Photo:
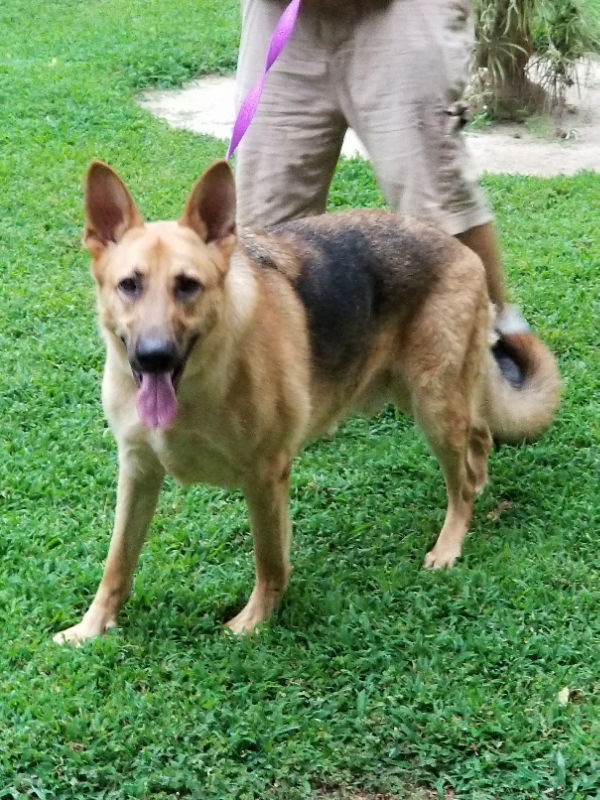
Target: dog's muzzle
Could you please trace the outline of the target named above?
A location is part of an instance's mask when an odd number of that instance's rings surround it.
[[[149,428],[166,428],[175,420],[178,408],[176,393],[178,383],[195,340],[191,340],[183,353],[174,341],[155,336],[146,336],[137,340],[133,354],[128,358],[137,386],[136,406],[142,424]]]
[[[152,373],[173,372],[179,367],[182,361],[179,355],[177,346],[171,341],[153,337],[139,338],[133,356],[130,361],[133,371],[139,373]]]

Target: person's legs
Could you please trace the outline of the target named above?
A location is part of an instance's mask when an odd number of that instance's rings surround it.
[[[384,9],[365,16],[356,26],[353,39],[341,53],[336,84],[339,88],[340,105],[349,123],[363,141],[372,159],[376,175],[388,202],[395,211],[428,219],[459,238],[479,255],[485,265],[491,299],[502,307],[504,303],[504,289],[500,259],[491,212],[480,188],[461,133],[460,98],[465,86],[472,34],[468,0],[394,0]]]
[[[322,28],[318,15],[301,11],[292,36],[268,75],[258,111],[239,147],[236,157],[236,178],[238,202],[238,220],[242,225],[262,227],[306,215],[321,213],[325,210],[327,195],[347,125],[331,96],[329,74],[329,43],[322,35]],[[237,78],[238,105],[260,75],[264,65],[269,40],[283,7],[268,0],[242,0],[242,31]]]
[[[475,252],[481,259],[485,267],[488,292],[491,300],[496,305],[499,312],[503,310],[506,303],[506,295],[505,284],[496,231],[492,221],[481,225],[475,226],[457,234],[457,238]]]

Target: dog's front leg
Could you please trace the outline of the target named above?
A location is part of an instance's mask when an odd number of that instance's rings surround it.
[[[242,611],[226,624],[234,633],[251,633],[257,624],[266,619],[276,607],[286,588],[291,569],[289,559],[290,535],[291,526],[289,516],[289,484],[290,462],[287,456],[281,455],[258,470],[253,482],[243,488],[250,515],[254,544],[256,580],[251,596]]]
[[[164,474],[158,466],[148,469],[140,469],[139,464],[131,465],[123,463],[119,472],[115,521],[107,559],[101,581],[92,604],[79,623],[55,635],[53,640],[60,644],[68,642],[78,644],[87,639],[102,634],[116,625],[119,610],[129,594],[140,551],[153,515]]]

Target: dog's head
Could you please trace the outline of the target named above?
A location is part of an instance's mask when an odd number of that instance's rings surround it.
[[[174,419],[177,409],[176,389],[188,359],[197,341],[208,335],[217,323],[223,303],[224,282],[235,243],[235,191],[232,173],[226,162],[220,160],[208,168],[193,188],[179,221],[144,223],[131,195],[122,179],[106,164],[95,160],[88,169],[85,190],[85,226],[83,242],[92,255],[92,271],[97,284],[101,325],[126,355],[138,386],[137,405],[141,420],[147,427],[165,427]]]

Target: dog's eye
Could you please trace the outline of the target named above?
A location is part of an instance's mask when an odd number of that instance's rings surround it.
[[[203,288],[202,284],[198,279],[183,275],[179,275],[175,280],[175,295],[181,299],[189,299]]]
[[[142,287],[141,279],[136,277],[128,277],[121,280],[118,284],[118,289],[124,294],[130,298],[135,298],[140,294]]]

